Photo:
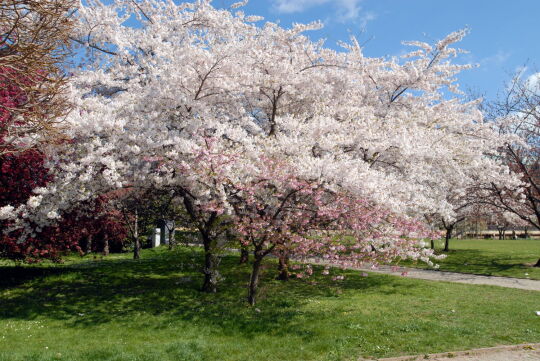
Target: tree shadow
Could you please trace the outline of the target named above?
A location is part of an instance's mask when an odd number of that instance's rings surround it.
[[[462,272],[484,275],[490,275],[503,273],[516,270],[522,270],[525,272],[529,267],[520,261],[516,260],[515,256],[502,254],[498,253],[494,254],[488,254],[484,251],[476,250],[451,250],[447,252],[439,252],[437,253],[447,255],[447,258],[438,262],[441,270],[447,271]]]
[[[336,298],[349,291],[360,292],[381,292],[389,294],[408,294],[412,287],[398,278],[378,275],[365,278],[352,271],[343,271],[347,276],[343,282],[335,283],[328,277],[316,276],[308,280],[277,281],[273,278],[277,275],[275,260],[270,260],[264,265],[265,270],[259,295],[259,302],[255,308],[247,306],[246,297],[249,266],[237,264],[238,256],[232,255],[225,256],[222,261],[223,278],[218,294],[206,294],[198,291],[203,278],[197,268],[203,253],[183,249],[172,252],[156,252],[140,260],[108,260],[82,263],[70,266],[53,266],[1,267],[2,275],[9,275],[8,280],[2,284],[0,321],[9,319],[30,320],[43,317],[64,321],[67,327],[84,327],[115,322],[128,324],[132,318],[142,314],[161,317],[155,327],[177,321],[192,321],[203,326],[209,326],[224,333],[235,333],[244,337],[249,337],[261,333],[279,335],[300,334],[312,337],[306,325],[323,317],[332,318],[332,312],[307,311],[301,307],[311,298],[321,299]]]
[[[14,266],[0,266],[0,291],[18,286],[30,281],[47,277],[53,275],[58,275],[66,271],[60,267],[31,267],[16,265]]]

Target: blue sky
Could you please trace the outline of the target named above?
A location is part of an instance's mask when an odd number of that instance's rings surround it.
[[[488,98],[494,98],[512,74],[526,64],[525,77],[533,73],[536,65],[540,66],[540,0],[275,0],[251,0],[243,10],[247,14],[264,16],[267,21],[280,22],[284,27],[296,22],[308,22],[320,19],[325,25],[324,29],[309,34],[313,39],[323,38],[327,39],[327,46],[336,47],[337,40],[347,40],[350,34],[355,35],[364,46],[364,53],[368,56],[400,55],[407,47],[400,44],[405,40],[436,41],[453,31],[468,27],[471,33],[460,43],[460,47],[470,52],[458,58],[458,62],[479,64],[479,67],[465,72],[458,79],[463,90],[472,89],[475,93],[484,95]],[[235,1],[228,0],[214,0],[213,5],[219,7],[227,7]]]

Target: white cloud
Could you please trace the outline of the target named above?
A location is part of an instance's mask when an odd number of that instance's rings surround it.
[[[375,13],[369,12],[361,16],[360,15],[361,8],[360,3],[364,0],[274,0],[274,4],[277,11],[283,13],[291,13],[302,12],[310,8],[328,4],[333,6],[336,11],[335,15],[339,21],[360,20],[361,26],[365,27],[367,23],[375,18]]]
[[[360,22],[361,28],[366,28],[368,22],[369,22],[376,19],[376,17],[375,13],[371,12],[366,12],[361,16],[359,20]]]
[[[500,50],[495,54],[491,56],[487,57],[486,57],[480,60],[480,64],[485,67],[485,66],[490,65],[500,66],[504,64],[510,58],[511,54],[511,52],[509,52]]]
[[[529,89],[530,90],[535,92],[539,90],[540,90],[540,71],[529,76],[526,81],[526,85]]]
[[[280,12],[285,13],[290,13],[301,12],[306,10],[311,7],[320,5],[325,3],[332,2],[328,0],[275,0],[276,9]]]

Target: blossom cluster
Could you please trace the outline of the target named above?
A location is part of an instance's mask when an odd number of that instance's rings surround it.
[[[491,156],[505,140],[483,121],[476,102],[462,100],[454,75],[470,66],[452,64],[451,59],[461,50],[451,47],[465,35],[464,30],[452,34],[433,45],[417,42],[409,43],[416,48],[401,58],[367,58],[354,38],[337,51],[309,39],[305,32],[322,27],[317,23],[287,28],[249,16],[238,10],[215,9],[207,0],[177,4],[171,1],[148,0],[144,2],[116,0],[104,3],[95,0],[79,6],[76,32],[86,53],[70,81],[72,99],[77,109],[69,114],[66,135],[72,142],[46,149],[54,180],[25,204],[0,206],[0,215],[11,218],[11,229],[21,229],[24,235],[57,222],[65,215],[87,204],[100,195],[126,189],[143,194],[147,189],[171,190],[179,197],[188,197],[199,214],[231,216],[241,240],[265,251],[284,248],[302,257],[321,256],[346,264],[387,262],[399,256],[427,260],[432,254],[417,247],[417,240],[427,234],[417,219],[430,212],[453,218],[457,212],[448,190],[465,189],[473,183],[500,181],[507,168]],[[350,235],[355,242],[336,242],[332,231]],[[130,26],[128,19],[136,19],[138,26]]]

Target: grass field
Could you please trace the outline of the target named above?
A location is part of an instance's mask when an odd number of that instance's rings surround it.
[[[535,279],[540,280],[540,267],[531,267],[540,257],[540,240],[536,239],[503,240],[483,239],[467,239],[465,240],[453,239],[450,242],[450,251],[447,253],[441,251],[444,245],[444,240],[436,241],[435,246],[438,254],[447,254],[448,258],[435,262],[440,265],[440,270],[475,274]],[[406,265],[425,268],[425,265],[421,263],[414,265],[410,263],[402,263]]]
[[[533,313],[540,308],[538,293],[513,289],[422,281],[392,276],[371,274],[365,278],[350,270],[344,281],[335,283],[321,276],[307,280],[275,281],[274,261],[266,265],[259,303],[254,309],[246,305],[245,296],[248,268],[236,265],[237,255],[230,255],[222,261],[224,279],[218,295],[201,294],[198,290],[201,278],[192,260],[202,257],[199,250],[180,248],[172,252],[163,249],[145,250],[140,261],[129,260],[130,255],[114,255],[102,261],[71,259],[62,265],[43,264],[18,267],[4,263],[0,270],[0,360],[97,360],[101,361],[154,360],[356,360],[360,356],[386,356],[458,350],[477,347],[540,341],[540,318]]]

